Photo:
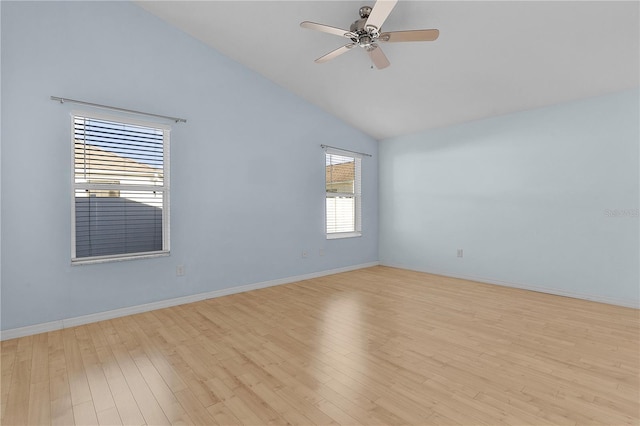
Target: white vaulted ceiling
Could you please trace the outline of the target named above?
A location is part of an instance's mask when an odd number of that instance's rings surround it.
[[[639,87],[640,37],[639,3],[635,1],[620,2],[542,1],[525,2],[517,1],[399,1],[384,25],[383,31],[438,28],[441,36],[434,42],[381,44],[392,66],[382,70],[372,69],[368,56],[359,47],[325,64],[315,64],[314,59],[344,44],[346,40],[336,36],[300,28],[298,23],[307,20],[347,29],[358,16],[360,5],[374,5],[373,1],[139,1],[138,5],[244,65],[379,140],[433,128]]]

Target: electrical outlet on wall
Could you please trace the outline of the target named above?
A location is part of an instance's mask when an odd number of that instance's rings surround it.
[[[302,258],[308,258],[308,251],[306,250],[302,250]]]
[[[457,249],[457,256],[458,258],[462,258],[463,256],[463,249]]]
[[[183,265],[177,265],[176,268],[176,276],[184,276],[185,274],[185,266]]]

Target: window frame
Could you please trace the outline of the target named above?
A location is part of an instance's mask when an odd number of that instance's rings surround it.
[[[170,256],[170,139],[171,127],[165,124],[152,121],[144,121],[122,114],[107,114],[84,110],[75,110],[70,112],[71,170],[71,265],[82,265],[159,257]],[[153,251],[82,257],[76,257],[76,191],[85,189],[94,190],[108,190],[109,186],[118,190],[127,189],[161,191],[163,195],[162,204],[162,249]],[[75,121],[77,117],[108,121],[129,125],[147,127],[162,130],[163,134],[163,186],[128,185],[116,184],[76,183],[75,178],[76,163],[75,158]]]
[[[324,224],[324,231],[327,240],[362,237],[362,155],[351,151],[327,147],[325,150],[325,194],[324,213],[325,217]],[[327,155],[336,155],[344,157],[353,158],[354,162],[355,173],[354,190],[353,194],[349,193],[339,193],[326,191],[326,167]],[[330,194],[332,199],[340,195],[354,199],[354,231],[344,232],[327,232],[327,199],[330,198]]]

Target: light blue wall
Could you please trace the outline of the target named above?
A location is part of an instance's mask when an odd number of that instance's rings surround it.
[[[639,167],[639,92],[635,90],[598,98],[493,118],[383,141],[379,144],[380,210],[380,262],[384,264],[533,288],[635,305],[639,304]],[[606,211],[616,209],[636,217],[609,217]],[[465,251],[462,259],[456,257],[458,247]]]
[[[133,4],[124,2],[2,2],[2,69],[1,258],[2,325],[3,330],[236,286],[377,261],[377,142],[267,80],[159,20]],[[171,154],[171,257],[83,266],[70,266],[71,224],[71,160],[70,111],[82,107],[50,101],[52,95],[188,118],[187,124],[173,124]],[[319,145],[323,143],[374,154],[363,160],[363,238],[326,241],[324,235],[324,155]],[[186,276],[176,277],[176,265],[185,264]],[[301,258],[302,249],[309,251],[309,258]]]

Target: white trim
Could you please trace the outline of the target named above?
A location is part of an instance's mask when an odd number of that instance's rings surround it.
[[[171,233],[170,210],[170,191],[171,181],[170,170],[171,154],[170,156],[171,127],[163,131],[163,198],[162,202],[163,204],[162,218],[163,222],[162,226],[163,238],[163,250],[169,252],[170,252],[170,237]]]
[[[114,262],[142,259],[161,257],[165,257],[170,255],[170,251],[158,251],[154,252],[144,252],[132,254],[119,255],[97,256],[81,258],[71,258],[71,265],[77,265],[75,266],[94,264]]]
[[[163,192],[168,191],[165,185],[147,185],[139,184],[141,185],[125,184],[115,184],[93,183],[79,183],[73,182],[73,191],[86,189],[89,190],[107,190],[116,189],[121,191],[138,192],[152,191]]]
[[[361,237],[363,233],[359,232],[343,232],[339,233],[327,233],[326,235],[326,239],[328,240],[339,239],[348,238]]]
[[[87,109],[72,109],[70,113],[72,121],[72,130],[73,128],[73,120],[74,116],[80,116],[87,117],[99,120],[119,122],[127,121],[125,123],[137,126],[155,128],[159,128],[165,131],[171,131],[172,127],[168,124],[149,119],[145,120],[142,120],[138,117],[134,117],[126,113],[105,113],[102,111],[98,111]],[[72,133],[72,139],[73,137],[73,131]]]
[[[414,271],[427,273],[446,277],[462,279],[488,284],[496,285],[513,288],[572,298],[591,301],[636,309],[640,309],[640,300],[627,300],[592,294],[567,291],[546,287],[541,287],[529,284],[517,283],[486,278],[452,273],[434,270],[429,270],[421,268],[414,268],[399,264],[385,263],[380,263],[381,266],[385,266]]]
[[[325,159],[325,175],[326,173],[326,155],[343,155],[354,159],[354,184],[353,193],[331,192],[325,192],[325,207],[324,211],[325,215],[325,229],[326,239],[335,239],[357,237],[362,236],[362,181],[362,157],[353,155],[335,154],[336,149],[326,148]],[[327,203],[329,198],[352,198],[354,205],[354,230],[350,232],[328,232],[328,226]]]
[[[244,292],[316,278],[380,265],[377,261],[317,272],[233,287],[202,293],[170,299],[86,315],[22,327],[0,331],[0,341],[12,339],[91,323],[150,311],[199,301]]]
[[[354,183],[355,203],[355,216],[354,221],[355,233],[362,233],[362,158],[356,158],[355,163],[355,179]]]
[[[70,135],[71,143],[69,144],[70,148],[70,168],[71,172],[70,176],[71,180],[71,192],[70,196],[71,206],[71,249],[70,258],[73,259],[76,257],[76,234],[75,189],[75,121],[76,111],[72,111],[70,114]]]
[[[326,192],[327,199],[328,198],[356,198],[356,192],[350,193],[330,192]]]
[[[74,110],[70,111],[71,156],[72,183],[71,198],[71,265],[81,265],[166,256],[170,255],[170,140],[171,126],[153,121],[142,121],[125,114],[109,115],[100,112]],[[104,256],[77,257],[76,236],[76,191],[84,189],[105,189],[104,184],[86,183],[77,183],[75,173],[76,167],[75,160],[75,123],[77,117],[106,121],[161,130],[163,138],[163,182],[161,186],[147,185],[117,184],[110,187],[120,190],[141,191],[159,191],[162,195],[162,250],[151,252],[128,253]],[[101,107],[103,106],[68,99],[67,101]],[[175,119],[181,121],[187,121],[182,119]]]
[[[328,154],[350,157],[362,159],[363,155],[360,153],[354,151],[344,150],[336,148],[326,147],[324,151]]]

